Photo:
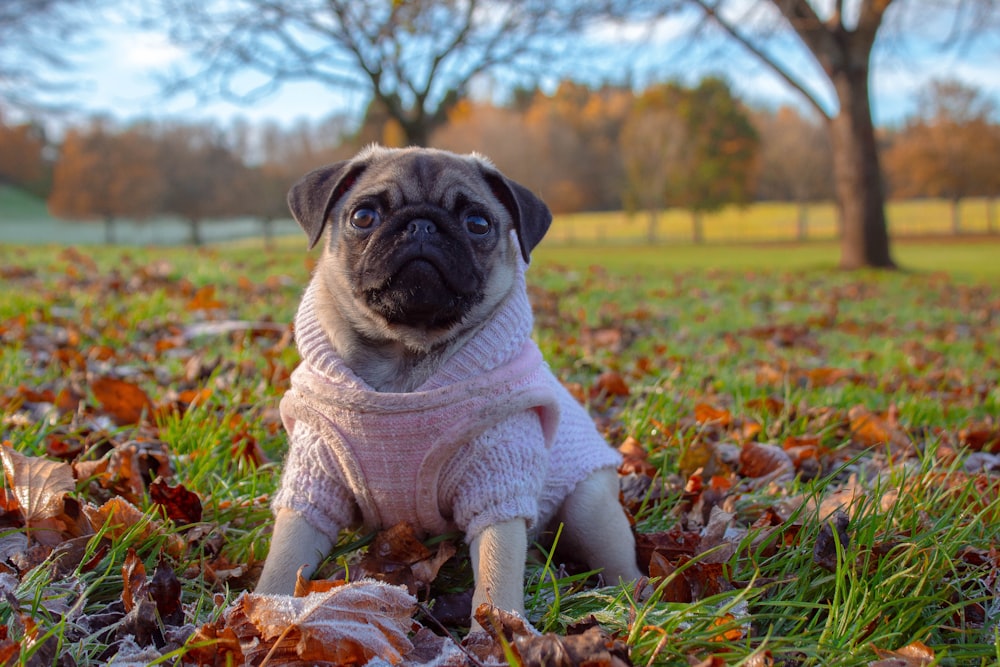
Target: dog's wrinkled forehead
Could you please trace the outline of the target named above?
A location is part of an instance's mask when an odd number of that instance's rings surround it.
[[[493,221],[515,229],[523,258],[527,263],[531,251],[543,237],[552,220],[551,213],[542,201],[528,189],[501,174],[489,160],[477,154],[459,155],[441,150],[422,148],[387,149],[376,145],[365,149],[354,158],[321,167],[308,173],[293,185],[288,195],[289,209],[308,236],[310,249],[315,246],[335,211],[344,211],[349,202],[360,202],[359,197],[369,197],[391,209],[413,203],[433,204],[452,211],[462,208],[462,203],[483,208],[492,213]],[[468,202],[459,201],[464,196]]]
[[[352,201],[371,196],[379,196],[391,208],[420,203],[428,203],[450,210],[457,208],[462,202],[463,197],[503,211],[483,176],[483,168],[494,169],[488,160],[475,155],[460,155],[434,150],[395,149],[375,148],[361,153],[356,159],[358,163],[367,165],[350,191]]]

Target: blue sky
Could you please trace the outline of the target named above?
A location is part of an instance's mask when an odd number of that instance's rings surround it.
[[[77,55],[79,90],[73,94],[75,105],[84,112],[106,113],[124,121],[144,117],[178,116],[189,119],[213,119],[225,122],[239,116],[255,122],[268,119],[287,125],[301,118],[319,119],[336,112],[358,115],[368,100],[364,90],[336,89],[309,83],[288,84],[276,94],[249,107],[218,101],[199,101],[187,96],[163,101],[157,81],[169,68],[185,63],[185,54],[156,32],[138,32],[122,23],[105,26],[89,50]],[[806,108],[800,96],[749,55],[727,40],[716,39],[709,33],[690,39],[690,17],[677,17],[654,26],[608,26],[594,30],[584,46],[590,55],[604,54],[587,73],[594,80],[620,78],[625,68],[637,84],[677,77],[692,83],[707,74],[724,75],[743,99],[759,107],[793,103]],[[1000,35],[989,35],[961,48],[938,48],[947,37],[948,26],[930,21],[889,34],[876,45],[872,82],[873,109],[877,125],[898,124],[914,112],[916,95],[933,78],[955,78],[981,89],[1000,106]],[[833,100],[811,58],[791,45],[781,45],[805,80],[827,100]],[[558,76],[542,83],[553,88]]]

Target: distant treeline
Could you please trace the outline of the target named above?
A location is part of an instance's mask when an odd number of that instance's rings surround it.
[[[434,132],[430,145],[462,152],[477,151],[490,157],[502,170],[539,193],[556,213],[614,210],[643,213],[655,239],[658,210],[677,207],[691,211],[693,240],[701,239],[701,213],[760,200],[801,202],[803,226],[808,203],[834,198],[829,136],[821,123],[788,106],[775,110],[750,109],[733,95],[725,81],[709,77],[692,88],[675,83],[659,84],[638,92],[617,85],[594,88],[566,81],[552,95],[536,90],[518,92],[507,106],[464,100],[452,109],[445,124]],[[124,125],[99,117],[67,130],[58,143],[49,142],[40,124],[0,122],[0,182],[29,190],[46,199],[52,214],[68,220],[104,220],[107,240],[114,241],[115,220],[171,215],[189,222],[192,243],[200,243],[202,221],[251,216],[266,222],[287,217],[284,194],[295,179],[318,165],[346,158],[368,142],[399,145],[404,133],[374,104],[359,125],[337,116],[318,122],[213,125],[154,120]],[[1000,192],[1000,129],[993,106],[976,90],[955,82],[935,82],[921,95],[920,112],[902,128],[881,132],[882,164],[892,197],[952,199],[956,231],[960,226],[958,201],[968,196],[995,198]]]

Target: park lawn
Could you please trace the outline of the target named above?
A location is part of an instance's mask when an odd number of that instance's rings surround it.
[[[792,202],[756,202],[745,206],[726,206],[719,210],[703,214],[704,240],[710,243],[724,243],[789,241],[798,238],[800,207]],[[646,212],[638,212],[632,215],[619,211],[557,215],[549,235],[551,241],[562,243],[634,243],[650,239],[650,215]],[[887,201],[886,214],[890,234],[897,237],[915,237],[931,235],[948,235],[952,233],[951,203],[941,199]],[[690,242],[692,235],[692,217],[690,212],[680,209],[668,209],[657,213],[654,238],[661,242]],[[837,237],[836,207],[832,202],[816,202],[805,207],[807,239],[825,241]],[[959,209],[963,233],[982,234],[989,231],[989,200],[977,198],[962,199]]]
[[[714,657],[722,664],[867,664],[901,650],[957,665],[996,665],[1000,616],[1000,337],[1000,289],[991,255],[974,244],[896,245],[897,258],[918,270],[892,273],[837,272],[834,245],[747,247],[720,253],[718,248],[540,248],[529,274],[539,343],[554,370],[586,403],[611,442],[625,451],[623,498],[635,519],[642,560],[660,584],[650,600],[636,600],[631,587],[602,587],[564,557],[539,551],[530,565],[526,596],[529,617],[538,629],[564,636],[572,623],[591,616],[630,645],[632,663],[684,665]],[[7,469],[0,587],[20,606],[0,608],[7,635],[0,645],[20,665],[70,655],[79,665],[106,662],[112,656],[163,655],[197,664],[190,637],[193,628],[209,628],[258,574],[271,527],[267,500],[276,487],[285,440],[275,409],[298,357],[286,329],[312,265],[298,238],[266,253],[256,244],[200,249],[75,249],[0,246],[0,415],[0,440],[22,453],[38,476],[30,485]],[[128,601],[153,575],[179,584],[180,616],[143,618]],[[433,614],[469,585],[468,553],[460,549],[424,596]],[[33,483],[65,479],[44,461],[73,462],[77,476],[33,500],[31,521],[23,525]],[[356,557],[371,536],[350,532],[325,574]],[[141,511],[137,522],[110,511],[126,500]]]

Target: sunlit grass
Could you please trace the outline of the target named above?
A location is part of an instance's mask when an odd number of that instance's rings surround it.
[[[633,664],[682,665],[714,655],[730,664],[759,664],[768,651],[778,664],[865,665],[877,658],[871,647],[898,648],[918,639],[932,647],[944,665],[995,665],[1000,614],[995,566],[970,564],[962,549],[989,551],[1000,546],[1000,510],[995,475],[972,479],[962,468],[964,453],[946,454],[943,443],[970,422],[1000,416],[1000,343],[989,323],[996,322],[997,246],[983,243],[900,243],[895,255],[912,273],[847,273],[834,270],[838,248],[832,243],[780,246],[561,247],[549,244],[538,250],[529,277],[536,300],[536,338],[557,375],[589,388],[600,373],[613,368],[627,377],[632,395],[617,402],[593,397],[591,408],[616,445],[630,434],[651,451],[649,460],[661,479],[681,478],[681,459],[699,443],[700,425],[684,426],[669,443],[661,429],[689,418],[698,404],[707,402],[762,425],[761,441],[780,443],[787,436],[814,435],[831,451],[848,447],[848,436],[834,423],[819,429],[806,413],[812,408],[845,411],[859,405],[878,411],[893,409],[902,427],[919,436],[919,450],[897,467],[889,450],[851,451],[841,467],[809,481],[798,480],[733,494],[738,528],[748,529],[724,567],[733,589],[686,604],[638,598],[630,587],[595,588],[596,578],[561,570],[559,558],[546,551],[528,569],[526,601],[531,622],[554,633],[591,614],[630,641]],[[29,350],[20,331],[46,335],[69,320],[80,324],[78,347],[105,345],[128,351],[150,332],[175,330],[210,317],[187,309],[189,295],[176,285],[212,286],[223,305],[216,318],[289,321],[310,271],[303,240],[295,236],[264,252],[256,242],[202,250],[87,248],[85,260],[60,248],[0,246],[0,266],[34,268],[36,278],[0,295],[0,373],[1,395],[61,382],[68,371]],[[168,446],[176,479],[203,499],[205,542],[175,561],[191,623],[206,623],[253,580],[252,570],[266,552],[270,526],[269,496],[276,487],[286,440],[273,415],[280,393],[264,376],[268,365],[256,342],[236,336],[187,340],[185,357],[168,359],[134,353],[117,370],[137,374],[155,402],[165,398],[190,357],[208,369],[197,385],[210,390],[207,399],[184,412],[161,415],[157,434]],[[87,571],[60,572],[52,561],[23,577],[13,597],[52,637],[78,636],[72,618],[47,608],[45,601],[82,602],[81,612],[97,613],[121,594],[121,568],[130,546],[153,568],[169,535],[182,535],[186,527],[167,525],[166,532],[144,537],[138,527],[122,535]],[[813,546],[822,525],[818,504],[853,475],[868,491],[852,513],[849,544],[841,545],[834,572],[813,563]],[[66,424],[13,419],[16,403],[5,403],[0,439],[27,453],[42,454],[51,436],[64,435]],[[865,381],[824,386],[759,380],[759,365],[781,362],[808,369],[836,368],[858,373]],[[677,527],[682,486],[638,508],[637,530],[648,534]],[[778,549],[747,524],[759,508],[788,504],[786,522],[798,532]],[[165,284],[153,289],[94,292],[81,287],[87,280],[104,281],[117,272],[125,281],[156,264]],[[216,549],[245,575],[217,585],[201,569]],[[110,638],[95,632],[78,645],[62,647],[82,664],[98,661]],[[806,327],[805,337],[786,346],[752,332],[774,325]],[[347,533],[329,569],[346,563],[371,536]],[[469,583],[467,550],[441,576],[458,589]],[[259,464],[237,454],[252,439],[270,460]],[[593,331],[603,328],[624,336],[619,346],[594,343]],[[786,406],[778,415],[750,406],[770,396]],[[297,353],[289,347],[274,362],[293,367]],[[97,555],[98,537],[84,545],[88,559]],[[925,388],[906,384],[939,372]],[[159,519],[146,501],[147,520]],[[34,664],[25,650],[19,664]]]

